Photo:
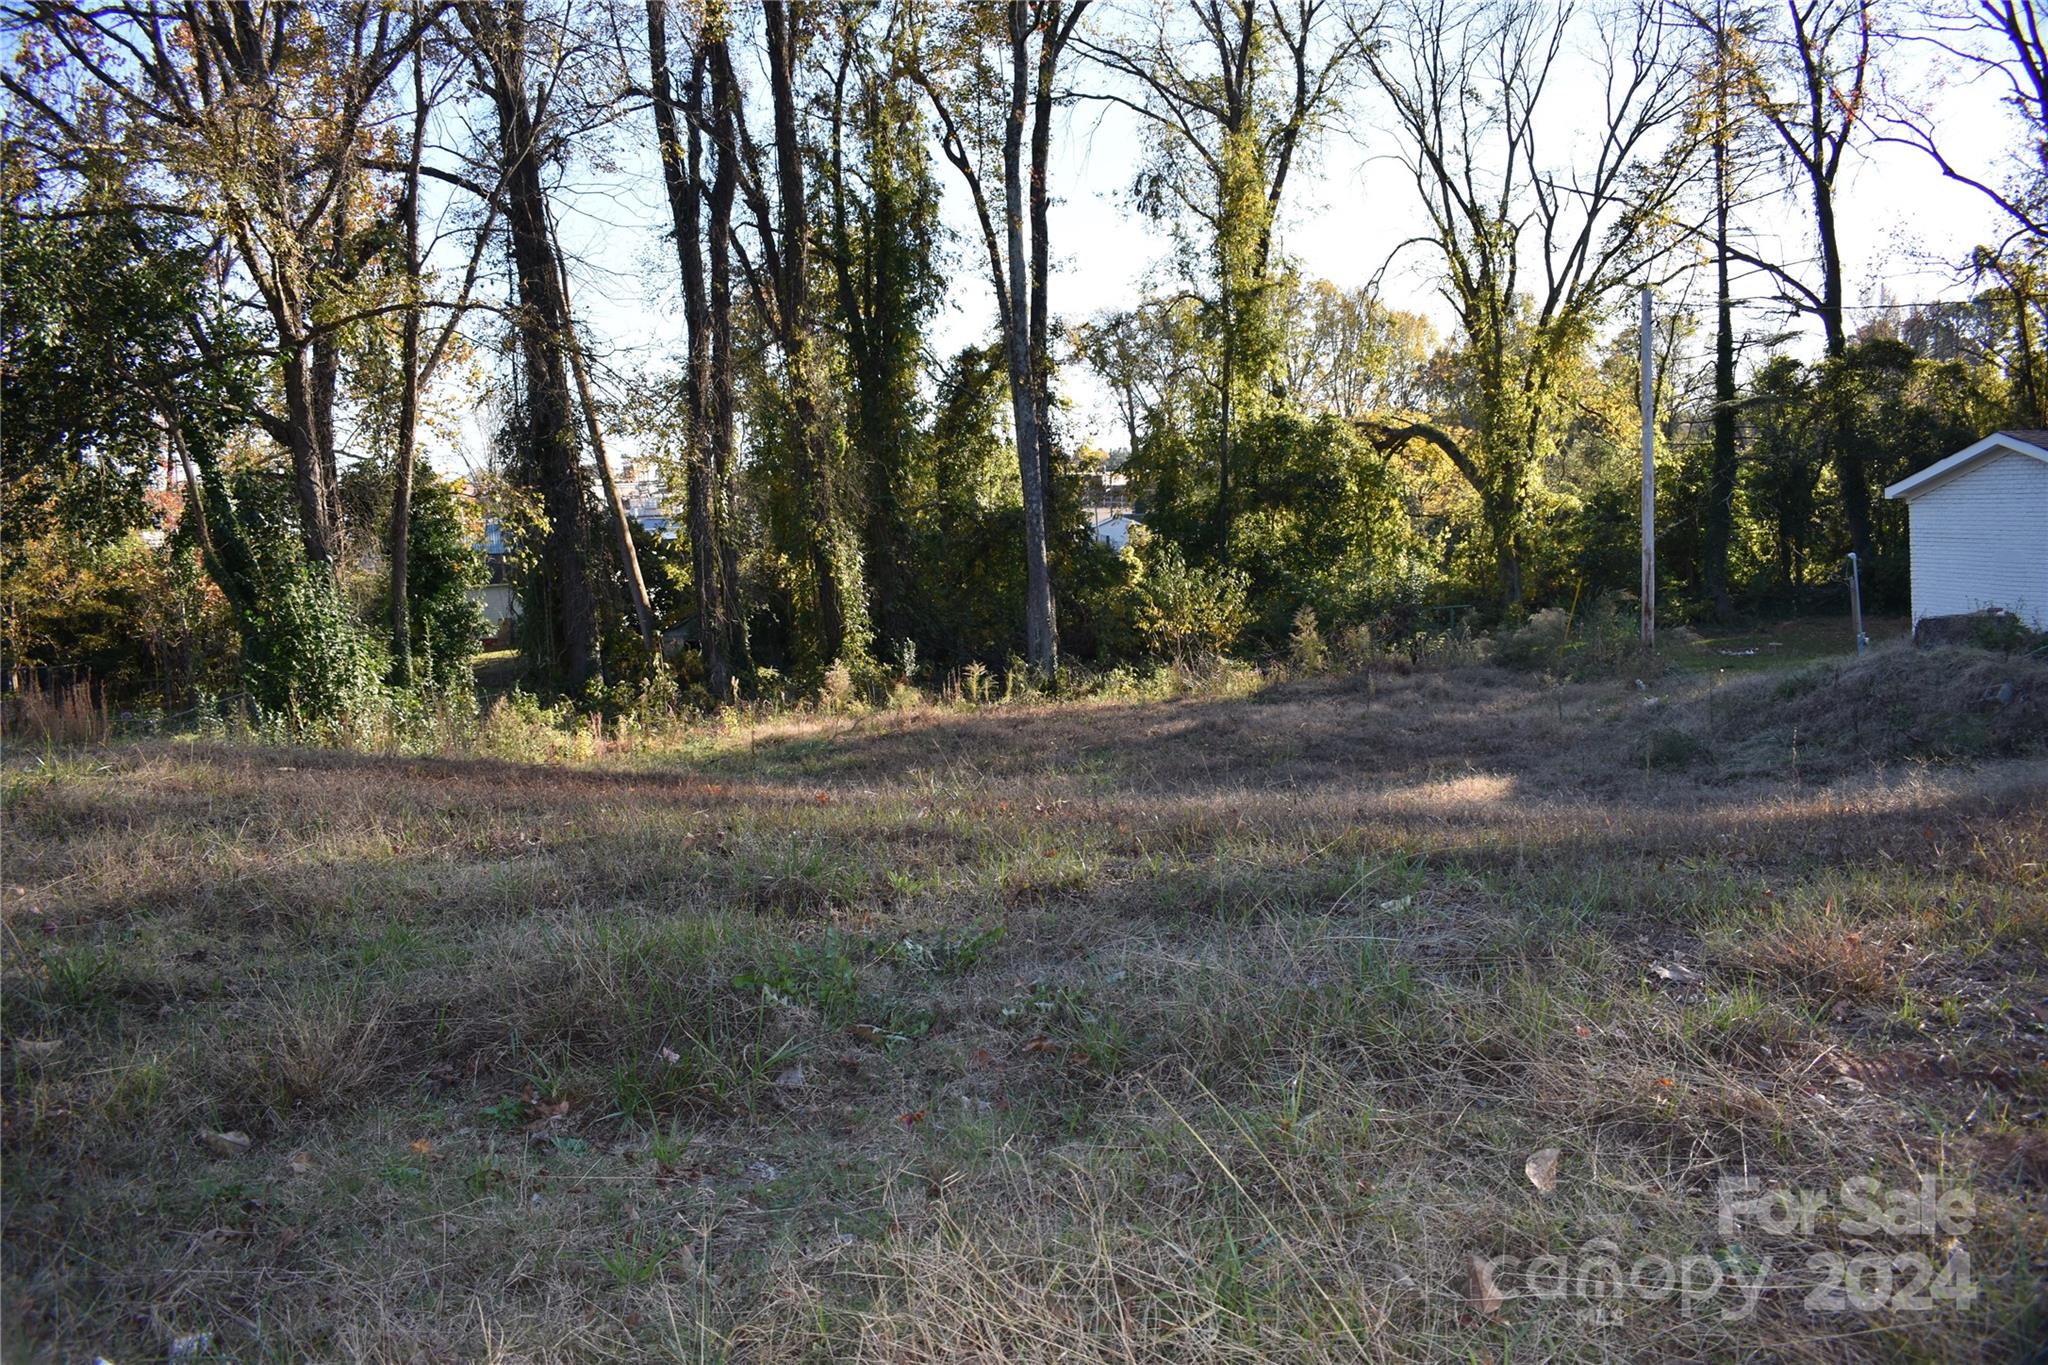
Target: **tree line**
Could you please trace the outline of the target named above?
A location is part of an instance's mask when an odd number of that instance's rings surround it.
[[[1625,304],[1646,283],[1660,291],[1658,443],[1665,601],[1716,618],[1819,601],[1853,548],[1878,606],[1904,602],[1904,525],[1881,486],[2001,425],[2046,426],[2042,339],[2048,188],[2048,72],[2037,15],[2024,0],[1785,0],[1029,0],[976,6],[923,0],[503,0],[8,4],[0,239],[4,275],[5,649],[10,670],[83,662],[132,690],[237,687],[293,725],[468,692],[485,517],[503,542],[530,687],[595,702],[671,671],[701,706],[839,678],[872,685],[972,663],[1038,675],[1187,653],[1278,649],[1306,623],[1401,632],[1447,604],[1506,619],[1634,583],[1637,337]],[[1950,302],[1859,310],[1840,234],[1849,171],[1885,146],[1921,157],[1996,217],[1998,235],[1952,266],[1967,288]],[[660,177],[647,291],[681,317],[676,355],[621,370],[578,305],[561,205],[596,168],[626,164]],[[1127,209],[1172,245],[1136,307],[1092,312],[1059,298],[1059,144],[1094,114],[1137,130]],[[1439,295],[1441,320],[1311,277],[1286,235],[1339,138],[1393,150],[1365,163],[1371,200],[1422,225],[1400,255]],[[2003,150],[1954,145],[1909,76],[1932,68],[1994,81],[2017,136]],[[664,469],[676,522],[650,535],[620,490],[620,451]],[[940,313],[976,277],[995,305],[982,340],[941,352]],[[1071,396],[1085,377],[1109,396],[1124,449],[1107,454],[1076,438]],[[459,483],[423,457],[480,429],[490,458]],[[1140,527],[1122,547],[1093,532],[1091,509],[1122,486]],[[1787,247],[1766,234],[1789,211],[1801,226]]]

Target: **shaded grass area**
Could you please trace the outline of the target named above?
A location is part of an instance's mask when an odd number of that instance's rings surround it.
[[[1293,682],[1244,699],[915,711],[772,721],[597,768],[172,745],[14,756],[6,768],[5,1328],[11,1357],[155,1359],[199,1334],[232,1359],[1416,1359],[1536,1357],[2017,1358],[2040,1336],[2048,1187],[2048,765],[2027,756],[1869,757],[1851,729],[1773,758],[1780,707],[1814,706],[1815,689],[1714,711],[1713,693],[1561,685],[1478,669]],[[1934,1180],[1972,1202],[1968,1231],[1860,1235],[1834,1209],[1805,1227],[1720,1229],[1722,1179],[1794,1191]],[[1881,1253],[1967,1267],[1973,1295],[1916,1309],[1827,1301],[1824,1259]],[[1603,1264],[1692,1257],[1762,1275],[1757,1299],[1601,1294]],[[1497,1310],[1473,1299],[1469,1258],[1564,1258],[1572,1293],[1505,1279]],[[1536,1189],[1524,1161],[1560,1148],[1556,1188]],[[1656,761],[1667,728],[1703,746],[1679,764]]]
[[[1847,614],[1795,617],[1779,621],[1723,626],[1706,620],[1695,624],[1679,638],[1664,642],[1663,656],[1676,668],[1698,672],[1722,672],[1738,675],[1852,658],[1855,652],[1853,623]],[[1884,645],[1909,638],[1912,624],[1905,616],[1870,615],[1864,619],[1865,633],[1873,645]]]

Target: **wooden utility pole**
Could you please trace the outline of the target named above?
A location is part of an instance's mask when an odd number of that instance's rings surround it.
[[[1641,643],[1646,650],[1654,648],[1656,575],[1655,560],[1655,403],[1652,296],[1647,284],[1640,292],[1641,415],[1642,451],[1641,527]]]

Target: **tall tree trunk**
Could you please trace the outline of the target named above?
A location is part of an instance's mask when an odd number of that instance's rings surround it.
[[[720,706],[733,698],[716,481],[709,451],[711,321],[706,293],[701,207],[703,188],[701,123],[705,60],[701,49],[693,62],[686,99],[691,124],[686,145],[677,120],[666,32],[666,0],[648,0],[648,24],[655,121],[683,291],[688,353],[685,383],[686,513],[692,556],[693,592],[700,654],[705,670],[707,691]]]
[[[1048,292],[1050,260],[1049,205],[1050,136],[1054,101],[1054,80],[1063,37],[1061,0],[1047,0],[1043,7],[1034,96],[1029,189],[1031,244],[1030,343],[1035,434],[1047,527],[1059,526],[1061,492],[1057,475],[1057,449],[1051,413]]]
[[[1226,313],[1223,331],[1218,433],[1218,481],[1214,532],[1219,560],[1229,564],[1232,550],[1232,483],[1235,364],[1235,329],[1229,316],[1229,286],[1226,281],[1223,291],[1223,302]]]
[[[1819,240],[1822,272],[1820,308],[1828,358],[1839,362],[1846,354],[1848,342],[1845,319],[1844,274],[1832,180],[1814,179],[1817,235]],[[1838,420],[1831,435],[1831,456],[1842,495],[1845,521],[1852,547],[1867,570],[1871,563],[1871,490],[1864,452],[1845,415]]]
[[[808,293],[809,229],[801,144],[797,127],[794,80],[799,41],[798,14],[790,0],[766,0],[767,50],[773,112],[778,208],[776,232],[780,242],[780,266],[776,281],[778,328],[796,428],[797,478],[807,491],[810,515],[805,540],[817,597],[817,634],[821,662],[840,660],[845,644],[848,613],[837,548],[830,440],[819,401],[817,363],[812,344]]]
[[[1501,590],[1503,607],[1511,612],[1522,604],[1523,594],[1522,558],[1518,535],[1513,528],[1513,508],[1496,505],[1490,511],[1489,520],[1494,522],[1492,534],[1495,552],[1497,575]]]
[[[2011,364],[2014,418],[2017,425],[2027,428],[2038,428],[2048,421],[2048,402],[2044,399],[2036,316],[2042,302],[2032,288],[2034,276],[2023,261],[2007,278],[2008,290],[2014,312],[2014,349]]]
[[[337,496],[321,452],[318,382],[312,342],[306,338],[284,338],[282,383],[285,411],[285,444],[292,461],[294,484],[303,541],[308,558],[316,563],[332,566],[338,554]]]
[[[1729,159],[1731,130],[1728,92],[1729,38],[1724,20],[1716,17],[1716,101],[1713,149],[1717,290],[1712,451],[1703,539],[1703,586],[1718,620],[1726,622],[1734,615],[1729,583],[1729,562],[1733,520],[1733,503],[1737,471],[1736,384],[1730,269],[1729,215],[1731,194]]]
[[[413,682],[409,602],[408,598],[410,518],[414,476],[417,415],[421,380],[419,370],[420,311],[419,198],[421,161],[428,114],[422,56],[416,47],[411,57],[415,107],[405,186],[404,214],[406,286],[415,295],[403,316],[401,344],[401,390],[389,540],[393,680],[403,688]]]
[[[740,592],[741,583],[737,540],[738,510],[732,473],[735,451],[735,402],[732,267],[733,237],[732,216],[737,190],[738,172],[736,127],[738,120],[737,90],[728,79],[721,90],[716,64],[712,67],[716,158],[707,200],[708,298],[708,354],[705,401],[711,509],[719,553],[719,586],[722,597],[719,616],[725,626],[730,668],[736,678],[750,674],[753,666],[748,628]]]
[[[329,500],[328,532],[337,556],[343,552],[343,539],[346,529],[342,522],[338,485],[338,462],[335,441],[334,411],[338,395],[340,358],[334,332],[322,332],[312,344],[313,404],[315,440],[323,487]]]
[[[910,554],[900,495],[905,477],[907,400],[915,385],[901,343],[914,322],[914,305],[904,297],[900,234],[904,231],[896,172],[900,155],[872,80],[864,79],[855,97],[855,115],[867,158],[868,223],[858,240],[851,230],[845,150],[849,74],[855,57],[852,32],[847,33],[833,90],[830,140],[831,262],[852,385],[851,435],[864,477],[863,561],[877,645],[887,657],[911,634],[907,573]]]
[[[492,72],[492,96],[499,122],[506,210],[521,313],[520,342],[526,382],[526,439],[547,518],[546,558],[550,573],[557,636],[550,671],[570,692],[580,692],[594,675],[597,667],[595,603],[587,567],[589,535],[586,493],[575,435],[565,351],[569,322],[560,286],[561,272],[553,245],[532,106],[526,78],[523,0],[498,5],[464,4],[461,18],[482,47]]]
[[[1023,0],[1013,0],[1006,8],[1012,60],[1012,91],[1004,144],[1005,202],[1010,309],[1006,330],[1006,351],[1024,506],[1027,657],[1033,669],[1046,677],[1055,675],[1058,667],[1054,608],[1047,561],[1044,465],[1039,448],[1037,395],[1031,357],[1031,288],[1024,236],[1026,215],[1022,140],[1030,87],[1028,37],[1031,30],[1030,6]]]

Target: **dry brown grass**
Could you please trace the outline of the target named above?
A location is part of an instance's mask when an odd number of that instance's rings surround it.
[[[6,768],[5,1328],[10,1357],[147,1359],[202,1331],[233,1359],[1411,1360],[1520,1357],[2013,1358],[2040,1333],[2048,1088],[2048,765],[2026,757],[1881,766],[1813,749],[1765,763],[1777,716],[1716,711],[1708,753],[1659,765],[1649,738],[1707,715],[1706,694],[1657,694],[1472,671],[1300,680],[1248,698],[944,708],[773,720],[575,767],[162,744],[17,757]],[[1975,1199],[1974,1304],[1931,1311],[1808,1312],[1807,1257],[1871,1250],[1834,1223],[1731,1245],[1716,1232],[1716,1181],[1732,1172],[1799,1189],[1931,1174]],[[1570,1255],[1609,1241],[1630,1255],[1774,1257],[1772,1289],[1746,1318],[1631,1298],[1618,1324],[1587,1316],[1592,1300],[1516,1292],[1492,1315],[1468,1303],[1465,1259]],[[1564,1150],[1555,1191],[1532,1188],[1523,1160],[1545,1146]],[[1949,1254],[1937,1239],[1879,1240],[1887,1254]],[[251,1150],[225,1158],[196,1137],[246,1132]]]
[[[104,743],[110,732],[110,717],[103,698],[97,697],[90,678],[47,685],[32,673],[15,673],[4,697],[0,697],[0,736],[17,743],[44,744]]]
[[[1755,939],[1736,955],[1737,962],[1746,968],[1784,978],[1822,1008],[1830,1009],[1847,1001],[1874,1002],[1898,994],[1901,983],[1883,939],[1845,928],[1833,914],[1825,914],[1767,932]]]

